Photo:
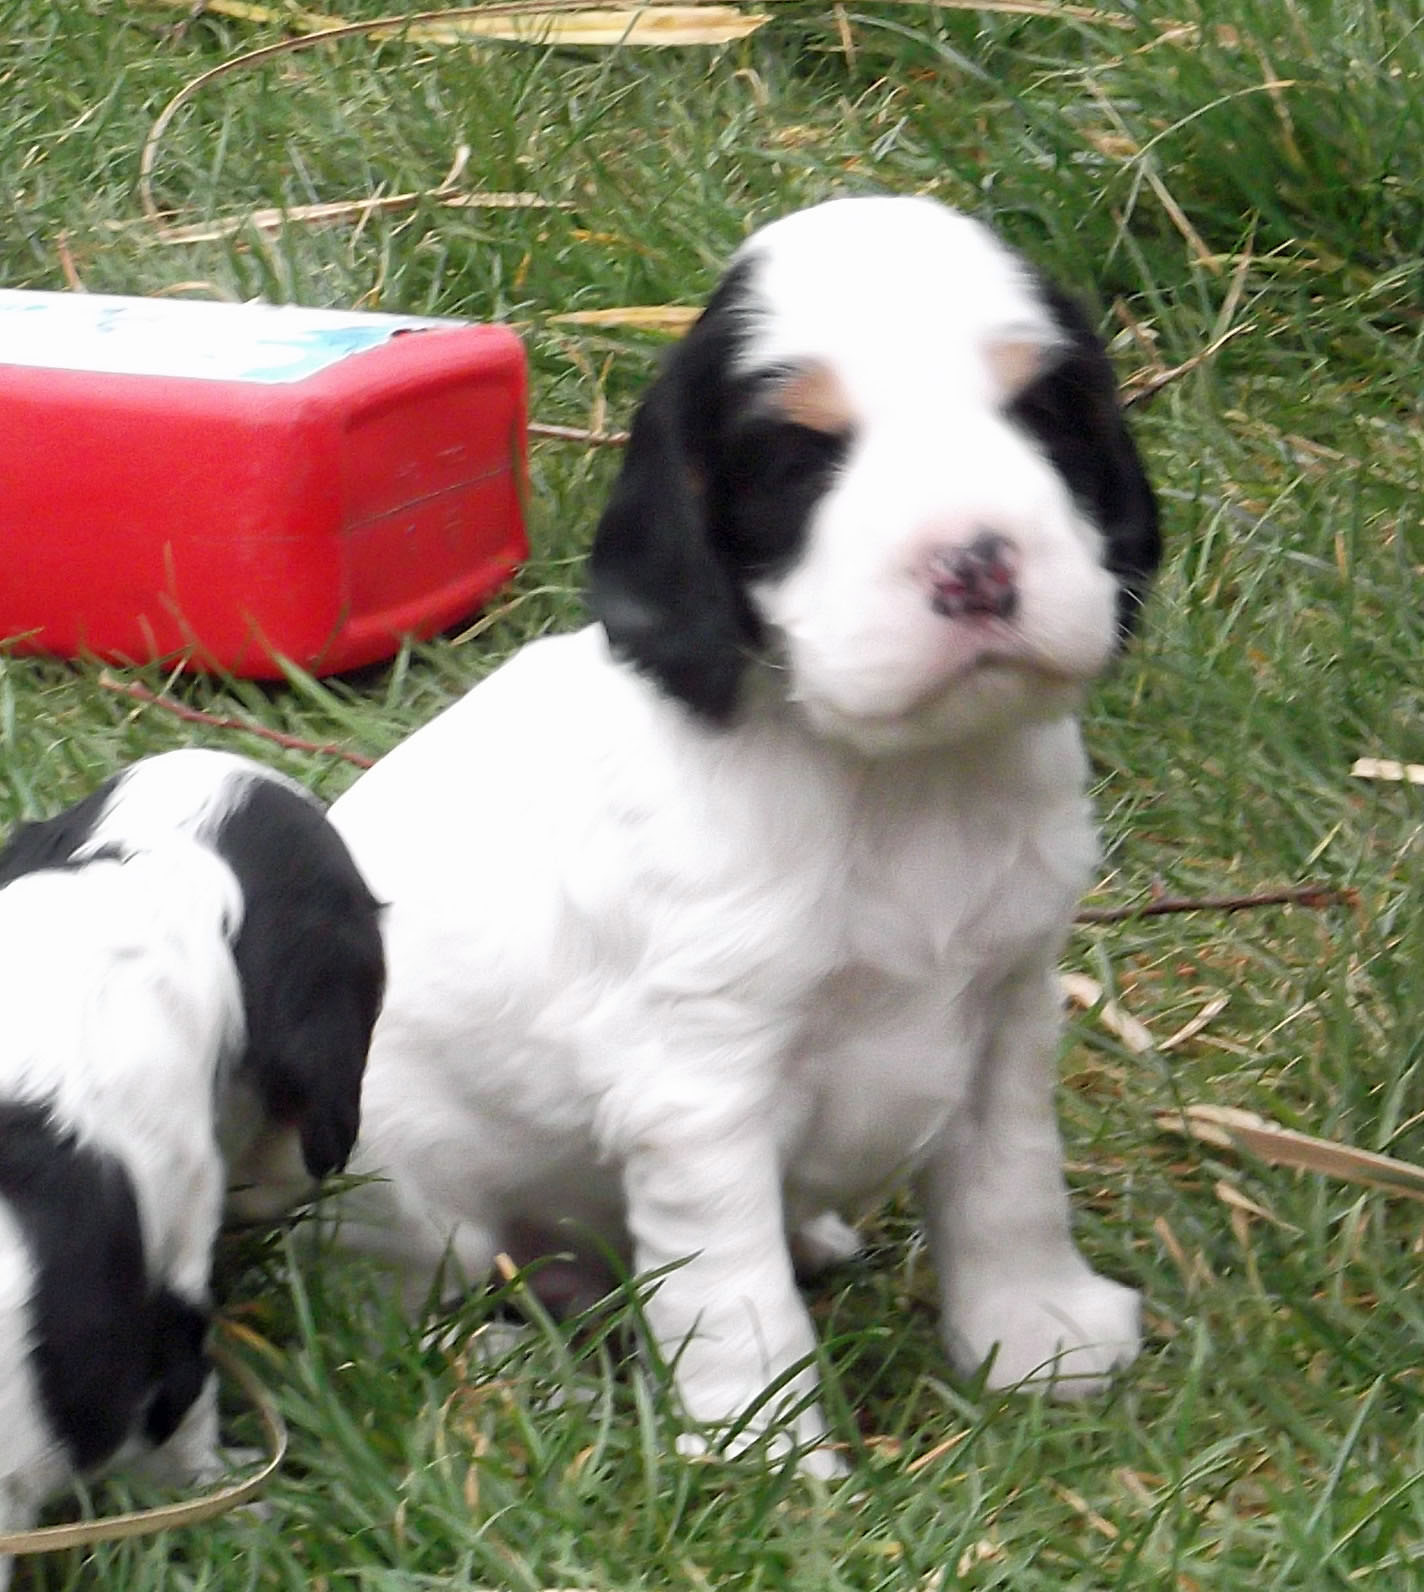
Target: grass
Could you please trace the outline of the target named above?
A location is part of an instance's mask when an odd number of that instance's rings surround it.
[[[758,36],[723,51],[468,50],[358,41],[294,54],[215,80],[175,118],[156,159],[157,197],[187,222],[256,207],[433,187],[467,142],[472,186],[530,190],[567,209],[488,213],[426,206],[349,226],[172,248],[142,222],[134,193],[139,147],[163,103],[203,69],[281,36],[279,27],[165,9],[100,0],[0,0],[0,187],[9,198],[0,283],[61,288],[69,268],[91,290],[154,292],[193,282],[210,294],[501,318],[525,325],[537,416],[575,425],[624,422],[660,345],[650,336],[554,324],[561,310],[699,299],[730,248],[754,222],[849,186],[930,192],[986,215],[1094,305],[1125,374],[1183,362],[1234,325],[1239,335],[1137,412],[1138,433],[1163,496],[1170,557],[1141,642],[1093,700],[1087,723],[1107,850],[1099,897],[1234,892],[1312,877],[1358,891],[1359,908],[1148,920],[1080,931],[1069,954],[1162,1037],[1219,991],[1231,1000],[1202,1034],[1172,1053],[1129,1054],[1089,1016],[1070,1026],[1062,1107],[1082,1243],[1098,1265],[1145,1288],[1152,1341],[1109,1400],[1078,1409],[1003,1397],[951,1379],[937,1347],[914,1211],[894,1203],[872,1223],[870,1255],[814,1292],[837,1433],[858,1457],[854,1484],[828,1492],[773,1466],[694,1467],[668,1458],[661,1382],[602,1327],[477,1355],[493,1305],[472,1302],[437,1347],[398,1321],[375,1273],[292,1261],[280,1237],[224,1256],[228,1309],[272,1346],[262,1362],[294,1433],[269,1517],[27,1564],[20,1587],[408,1591],[428,1587],[1067,1589],[1320,1589],[1424,1584],[1423,1297],[1418,1209],[1338,1184],[1245,1164],[1161,1134],[1153,1113],[1180,1101],[1215,1100],[1408,1158],[1424,1159],[1424,811],[1419,790],[1351,781],[1360,753],[1424,761],[1418,379],[1424,311],[1424,33],[1414,0],[1237,0],[1228,17],[1196,0],[1142,0],[1124,26],[892,3],[780,5]],[[530,636],[579,621],[579,562],[614,460],[563,445],[533,448],[533,559],[486,624],[351,682],[179,682],[191,703],[379,754]],[[0,657],[0,824],[52,811],[137,754],[207,738],[268,758],[333,797],[355,772],[343,764],[191,727],[98,689],[96,667]],[[380,15],[380,0],[341,0],[345,17]]]

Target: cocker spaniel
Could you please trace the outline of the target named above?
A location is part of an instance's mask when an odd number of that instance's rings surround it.
[[[1053,1100],[1060,1005],[1054,966],[1097,854],[1076,709],[1131,632],[1160,555],[1155,501],[1122,418],[1106,353],[1079,310],[982,225],[925,198],[832,200],[754,233],[646,395],[591,553],[591,627],[534,642],[361,777],[330,814],[387,911],[388,997],[374,1040],[354,1169],[379,1176],[346,1205],[343,1240],[396,1261],[415,1300],[443,1268],[475,1280],[505,1251],[521,1262],[552,1255],[533,1282],[554,1305],[582,1304],[607,1286],[607,1255],[660,1278],[645,1307],[689,1423],[680,1447],[742,1446],[770,1426],[811,1471],[835,1472],[815,1394],[812,1327],[795,1274],[855,1249],[847,1218],[906,1178],[917,1189],[939,1279],[945,1344],[958,1367],[1071,1395],[1095,1390],[1139,1349],[1137,1293],[1090,1270],[1072,1241]]]

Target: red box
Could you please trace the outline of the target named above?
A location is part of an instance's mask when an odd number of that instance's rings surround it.
[[[181,659],[186,667],[279,678],[278,654],[313,672],[331,673],[389,657],[405,636],[428,637],[477,609],[528,553],[523,522],[527,372],[519,339],[506,328],[449,321],[239,305],[0,292],[0,634],[24,650],[137,662]]]

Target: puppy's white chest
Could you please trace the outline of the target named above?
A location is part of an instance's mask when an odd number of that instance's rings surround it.
[[[819,1010],[788,1065],[785,1078],[783,1144],[788,1195],[793,1206],[805,1199],[812,1206],[862,1201],[911,1172],[953,1113],[960,1109],[988,1030],[986,1004],[972,987],[956,987],[956,980],[914,986],[862,968],[847,971],[827,983]]]
[[[853,892],[847,923],[844,960],[818,985],[782,1075],[782,1146],[789,1199],[842,1204],[868,1198],[915,1169],[930,1143],[965,1105],[977,1072],[1001,1024],[1007,985],[1048,966],[1094,850],[1086,815],[1077,809],[1040,823],[927,826],[908,839],[888,875]]]

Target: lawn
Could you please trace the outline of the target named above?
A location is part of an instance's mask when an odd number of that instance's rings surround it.
[[[856,1464],[852,1482],[826,1489],[777,1464],[692,1465],[669,1458],[663,1384],[651,1366],[626,1363],[616,1320],[486,1348],[491,1301],[473,1302],[433,1337],[398,1321],[375,1272],[300,1261],[281,1234],[232,1241],[221,1264],[225,1304],[290,1423],[293,1448],[261,1520],[235,1516],[175,1536],[28,1561],[19,1588],[402,1591],[428,1587],[734,1589],[1012,1588],[1014,1592],[1424,1586],[1424,1246],[1416,1203],[1187,1141],[1158,1117],[1191,1102],[1244,1107],[1306,1132],[1424,1162],[1424,789],[1351,777],[1359,755],[1424,762],[1421,358],[1424,329],[1424,32],[1416,0],[1143,0],[1111,11],[1090,6],[766,3],[767,25],[727,46],[591,48],[362,36],[269,56],[198,86],[152,149],[153,198],[170,224],[435,188],[468,145],[459,191],[520,191],[538,202],[515,210],[418,202],[340,223],[172,242],[140,204],[140,153],[162,107],[201,72],[290,35],[291,5],[188,7],[114,0],[0,0],[0,285],[217,296],[472,316],[518,324],[526,337],[537,420],[600,431],[624,424],[665,340],[645,330],[560,320],[576,310],[698,302],[736,241],[756,222],[841,190],[923,191],[986,216],[1090,305],[1130,389],[1156,385],[1133,418],[1163,504],[1169,556],[1141,637],[1087,712],[1106,858],[1093,905],[1249,893],[1309,881],[1352,893],[1348,904],[1182,914],[1082,926],[1069,955],[1159,1042],[1134,1049],[1092,1012],[1075,1013],[1064,1051],[1062,1113],[1082,1245],[1097,1266],[1145,1289],[1150,1342],[1107,1401],[1064,1407],[989,1392],[951,1377],[938,1348],[914,1210],[894,1203],[873,1219],[867,1256],[814,1290],[835,1432]],[[479,622],[350,682],[294,680],[280,689],[134,673],[193,706],[378,755],[534,634],[580,622],[580,562],[615,460],[611,450],[543,440],[532,445],[531,561]],[[344,760],[187,723],[102,687],[99,668],[0,655],[0,826],[53,811],[138,754],[206,740],[268,759],[333,798],[356,773]],[[1160,1045],[1219,996],[1227,1000],[1194,1036]],[[345,19],[383,15],[374,0],[326,0]]]

